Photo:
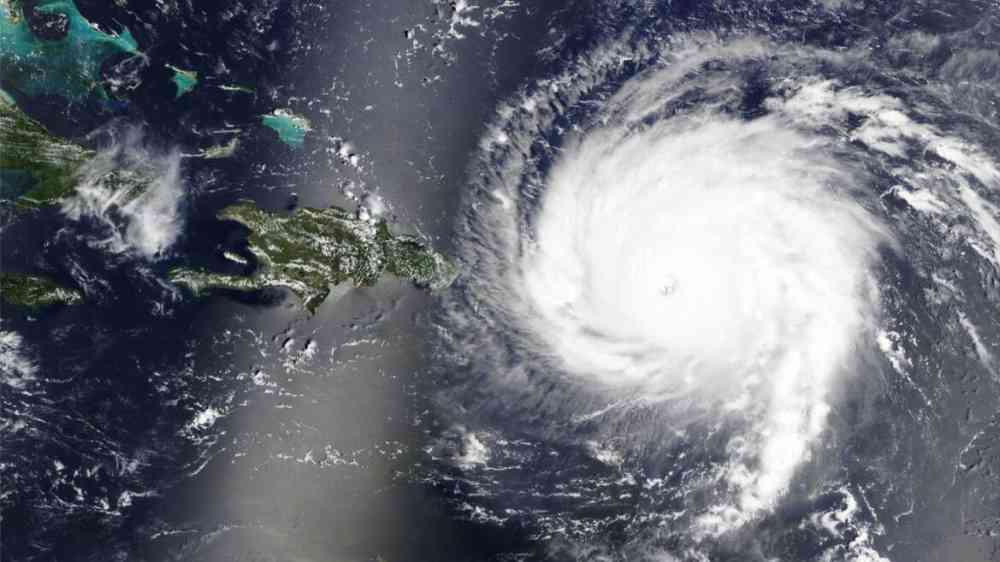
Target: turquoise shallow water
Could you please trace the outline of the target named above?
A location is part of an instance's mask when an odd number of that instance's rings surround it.
[[[532,326],[513,326],[506,307],[483,306],[489,267],[519,279],[545,201],[555,200],[547,180],[574,141],[616,127],[620,115],[600,110],[614,97],[648,93],[653,116],[635,129],[711,118],[753,122],[768,118],[768,98],[781,103],[808,77],[841,85],[820,88],[814,117],[828,124],[795,128],[795,135],[828,135],[844,165],[867,171],[863,181],[845,182],[907,236],[903,252],[884,264],[886,331],[859,338],[860,364],[831,406],[829,428],[785,504],[720,545],[704,544],[702,560],[988,560],[995,530],[998,384],[976,350],[1000,353],[996,290],[980,251],[992,252],[963,203],[918,212],[900,197],[956,192],[949,163],[921,147],[876,161],[854,133],[892,131],[881,115],[842,114],[820,102],[864,91],[863,100],[896,98],[912,119],[968,144],[999,136],[964,131],[997,120],[988,95],[997,92],[988,23],[947,36],[922,26],[919,3],[753,0],[707,3],[648,0],[518,3],[496,0],[449,5],[431,0],[383,3],[250,0],[238,2],[72,1],[106,35],[131,29],[143,56],[112,48],[101,69],[109,101],[87,88],[77,101],[61,89],[35,100],[5,75],[3,84],[33,117],[95,151],[137,126],[149,148],[179,151],[181,189],[154,188],[135,210],[99,209],[74,221],[57,205],[0,217],[3,270],[47,275],[88,295],[84,303],[33,313],[3,309],[0,333],[9,332],[34,379],[0,380],[0,426],[4,456],[0,559],[188,561],[237,559],[314,560],[697,560],[686,524],[728,491],[712,468],[729,466],[731,437],[753,426],[704,414],[696,425],[681,414],[711,411],[694,403],[674,410],[668,397],[634,400],[557,369]],[[357,203],[433,240],[468,268],[452,292],[424,295],[394,282],[347,290],[308,317],[285,292],[211,295],[201,300],[171,286],[166,275],[177,264],[244,276],[253,270],[242,226],[217,219],[217,211],[243,198],[276,212]],[[788,49],[775,52],[746,44],[748,60],[709,56],[678,73],[679,87],[639,80],[651,89],[629,91],[621,86],[657,65],[672,65],[677,52],[646,49],[677,28],[712,35],[760,33]],[[162,229],[166,196],[179,193],[183,227],[165,258],[155,260],[116,253],[107,242]],[[506,229],[469,217],[509,203],[523,257],[501,261],[467,239],[473,232],[499,237]],[[669,229],[676,200],[660,209],[628,205],[601,226],[623,242],[613,261],[639,247],[624,233],[638,225]],[[650,192],[699,172],[724,174],[739,164],[734,158],[703,166],[699,150],[679,172],[649,185]],[[68,17],[31,17],[38,44],[65,45]],[[753,231],[706,228],[683,242],[688,247],[742,233],[742,247],[753,247]],[[673,271],[649,286],[659,300],[681,296],[691,286]],[[660,151],[607,178],[610,195],[644,165],[659,165],[671,156]],[[912,161],[927,161],[929,192],[910,192]],[[198,74],[195,88],[180,95],[168,63]],[[25,174],[0,172],[0,195],[24,189]],[[600,206],[567,204],[553,216],[573,220]],[[704,206],[706,218],[747,201],[720,199]],[[755,281],[738,276],[719,280],[748,296]],[[518,183],[518,199],[488,189],[506,180]],[[56,77],[62,69],[40,56],[35,67]],[[953,9],[947,25],[964,26],[970,17]],[[705,311],[684,318],[691,337]],[[513,308],[527,289],[495,301]],[[622,266],[610,292],[632,273]],[[764,412],[773,400],[744,402]],[[763,222],[786,215],[763,211]]]
[[[198,83],[197,73],[171,66],[167,66],[175,73],[171,79],[176,87],[175,99],[180,97],[194,89]]]
[[[23,94],[30,96],[45,95],[58,95],[75,101],[91,94],[107,99],[107,93],[100,83],[101,65],[113,56],[124,54],[140,55],[136,41],[126,28],[119,32],[105,33],[85,19],[71,0],[44,0],[34,7],[36,13],[61,14],[67,21],[66,32],[62,37],[53,39],[41,38],[33,33],[19,7],[0,3],[0,64],[4,69],[5,79]]]
[[[309,129],[308,121],[302,118],[289,113],[279,112],[274,113],[262,116],[262,123],[276,132],[281,140],[283,142],[293,147],[300,147],[303,145],[305,136]]]

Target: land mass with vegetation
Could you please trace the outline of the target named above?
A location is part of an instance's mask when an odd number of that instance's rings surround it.
[[[79,291],[65,287],[46,277],[22,273],[0,272],[0,300],[9,305],[24,307],[35,309],[57,304],[80,304],[83,300],[83,296]]]
[[[221,210],[217,218],[240,223],[249,229],[248,250],[256,258],[256,269],[250,276],[231,275],[186,268],[175,268],[169,274],[173,282],[187,287],[197,295],[211,289],[250,291],[279,287],[290,289],[300,299],[307,310],[314,311],[328,295],[332,287],[348,282],[358,286],[371,286],[386,274],[411,281],[417,286],[435,289],[450,285],[457,271],[444,257],[414,237],[392,234],[385,220],[365,220],[344,209],[333,207],[324,209],[302,208],[286,216],[260,209],[253,202],[241,202]]]
[[[11,98],[0,92],[0,178],[2,185],[0,189],[0,198],[15,201],[19,207],[35,207],[54,202],[72,192],[76,184],[77,176],[83,164],[94,156],[94,152],[65,139],[52,135],[44,126],[21,111]]]

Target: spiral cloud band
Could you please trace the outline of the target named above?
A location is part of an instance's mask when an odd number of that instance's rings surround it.
[[[591,53],[569,72],[538,83],[502,109],[482,143],[476,190],[468,200],[461,245],[468,274],[444,321],[455,357],[474,372],[476,392],[508,397],[510,411],[536,419],[532,407],[559,421],[540,423],[539,436],[560,440],[573,431],[593,432],[619,445],[620,455],[648,455],[659,446],[675,451],[681,442],[717,443],[721,449],[689,462],[699,474],[687,478],[670,525],[683,520],[696,541],[720,537],[773,510],[787,493],[799,469],[811,458],[840,389],[860,373],[885,316],[879,289],[887,255],[906,252],[883,202],[895,197],[920,215],[942,216],[959,207],[970,216],[969,243],[985,259],[995,264],[1000,241],[997,210],[982,191],[1000,184],[995,166],[982,150],[912,118],[903,100],[826,77],[825,71],[859,64],[841,53],[784,47],[756,38],[720,39],[706,34],[633,47],[624,42]],[[856,559],[880,560],[861,543],[852,546]],[[904,163],[902,157],[918,151],[934,157]],[[882,172],[899,182],[881,189]]]
[[[876,304],[866,286],[866,272],[881,234],[874,218],[844,195],[855,178],[813,153],[819,148],[772,117],[746,123],[707,114],[690,119],[672,118],[640,131],[596,131],[565,151],[552,170],[534,227],[537,236],[518,265],[532,313],[530,328],[568,371],[611,386],[639,385],[651,391],[700,392],[724,398],[732,410],[758,401],[769,404],[759,431],[758,473],[730,475],[742,490],[741,508],[752,510],[774,499],[824,424],[826,394],[845,364],[852,344]]]

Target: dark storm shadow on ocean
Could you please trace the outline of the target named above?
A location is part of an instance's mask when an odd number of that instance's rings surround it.
[[[278,409],[264,397],[218,422],[227,433],[222,442],[237,435],[279,436],[291,422],[313,425],[315,435],[344,449],[395,438],[411,452],[394,461],[375,456],[367,471],[341,467],[321,471],[307,464],[272,463],[255,472],[244,462],[230,463],[234,450],[222,452],[172,498],[165,519],[196,531],[142,549],[155,559],[170,551],[186,560],[214,560],[222,557],[297,556],[304,560],[387,558],[391,560],[477,559],[518,546],[519,537],[456,520],[434,491],[396,476],[407,471],[425,441],[424,429],[412,421],[429,404],[414,392],[427,365],[422,350],[426,335],[422,316],[433,299],[389,279],[374,288],[352,290],[336,302],[329,301],[309,320],[286,299],[278,308],[264,309],[231,302],[232,295],[212,297],[203,306],[205,320],[194,332],[206,340],[237,316],[264,338],[268,352],[277,357],[288,327],[294,324],[294,347],[303,345],[303,334],[313,333],[320,357],[351,336],[352,325],[386,307],[394,309],[365,331],[389,338],[389,345],[360,354],[348,370],[334,362],[327,377],[292,375],[284,384],[301,397],[291,397],[292,409]],[[334,120],[330,127],[372,155],[379,192],[398,214],[397,231],[417,230],[433,236],[436,249],[449,251],[448,234],[463,186],[468,158],[496,104],[526,77],[536,73],[534,53],[546,38],[550,7],[519,9],[509,21],[489,23],[501,33],[506,29],[518,31],[498,42],[480,37],[480,29],[464,29],[466,39],[451,38],[446,46],[458,55],[451,66],[427,53],[410,66],[396,66],[393,58],[408,42],[404,32],[434,16],[434,5],[420,2],[399,2],[395,7],[341,6],[335,11],[322,53],[287,79],[297,96],[317,97],[335,76],[353,91],[341,112],[354,120]],[[339,175],[297,188],[303,207],[346,203],[335,188]],[[253,350],[236,343],[234,358],[202,356],[195,368],[212,372],[230,362],[245,370],[254,366]],[[422,77],[441,73],[443,79],[429,86],[421,86]],[[280,190],[265,197],[272,202],[282,199]],[[262,443],[255,454],[268,453],[268,444]],[[271,358],[273,376],[282,376]],[[392,85],[397,78],[406,84],[402,89]]]

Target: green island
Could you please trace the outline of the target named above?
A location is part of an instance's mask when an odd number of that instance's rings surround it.
[[[173,71],[174,75],[171,79],[174,83],[176,87],[175,99],[180,97],[194,89],[198,82],[198,74],[194,71],[186,70],[170,65],[166,65],[167,68]]]
[[[229,158],[236,152],[239,146],[239,137],[234,136],[225,144],[217,144],[204,149],[196,155],[202,158],[209,159]]]
[[[21,0],[0,0],[0,68],[3,68],[4,80],[26,96],[56,95],[75,101],[93,93],[105,100],[108,96],[101,84],[101,67],[111,57],[121,55],[140,55],[137,43],[126,28],[120,33],[106,33],[83,17],[72,0],[40,0],[29,4]],[[31,24],[37,21],[46,22],[44,37],[39,36]],[[31,13],[24,12],[30,5]]]
[[[8,273],[0,273],[0,300],[11,305],[35,309],[57,304],[65,304],[72,305],[82,303],[83,295],[77,290],[66,288],[45,277],[20,273]]]
[[[173,282],[187,287],[197,295],[211,289],[253,291],[276,287],[287,288],[297,296],[309,312],[314,312],[335,286],[351,280],[355,286],[371,286],[385,273],[412,281],[416,286],[436,289],[448,286],[456,276],[456,270],[443,256],[424,245],[415,237],[393,235],[385,221],[371,222],[357,218],[347,210],[335,207],[325,209],[303,208],[285,217],[261,209],[251,202],[241,202],[224,209],[217,215],[220,219],[238,222],[251,230],[248,238],[249,250],[256,258],[258,269],[250,276],[229,275],[183,268],[172,269],[169,276]]]
[[[22,112],[8,95],[0,93],[0,180],[0,198],[16,202],[18,207],[27,208],[36,207],[54,202],[73,191],[82,165],[94,156],[94,152],[71,142],[50,134],[45,127]]]
[[[310,122],[304,117],[297,115],[286,109],[276,109],[272,113],[264,115],[261,118],[263,125],[275,131],[282,142],[297,149],[303,145],[306,133],[311,130]]]

